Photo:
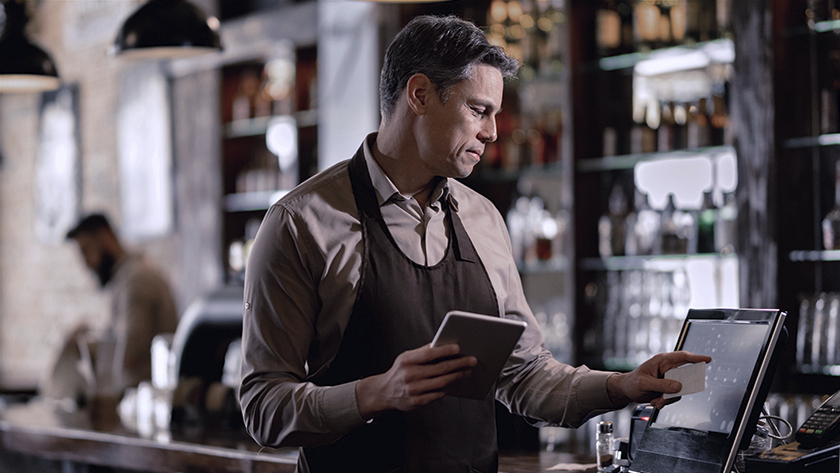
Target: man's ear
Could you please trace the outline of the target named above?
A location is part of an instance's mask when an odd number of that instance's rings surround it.
[[[405,91],[405,96],[409,107],[416,115],[425,115],[430,94],[434,93],[434,87],[429,78],[424,74],[420,73],[416,73],[408,79]]]

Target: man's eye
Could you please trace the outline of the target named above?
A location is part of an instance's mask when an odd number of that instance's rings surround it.
[[[477,115],[478,116],[482,116],[486,114],[486,109],[477,108],[473,107],[475,108],[472,108],[473,113]]]

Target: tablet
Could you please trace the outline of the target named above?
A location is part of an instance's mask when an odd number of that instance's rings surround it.
[[[471,376],[457,380],[447,388],[447,394],[458,397],[484,400],[492,388],[498,376],[516,345],[527,324],[522,321],[516,321],[461,311],[450,311],[446,315],[431,344],[434,347],[457,342],[463,355],[477,357],[478,363],[472,369]]]

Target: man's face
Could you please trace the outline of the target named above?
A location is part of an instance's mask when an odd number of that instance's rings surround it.
[[[456,84],[450,90],[451,94],[445,103],[441,103],[437,93],[433,91],[428,94],[427,113],[423,116],[418,143],[421,160],[433,175],[447,177],[466,177],[471,173],[473,168],[479,161],[487,142],[496,141],[496,127],[495,118],[501,107],[503,91],[503,79],[500,71],[494,67],[482,64],[474,67],[472,77]]]
[[[100,285],[104,287],[110,278],[114,263],[114,258],[108,251],[100,235],[96,233],[79,233],[74,238],[77,243],[86,265],[91,270],[97,275]]]

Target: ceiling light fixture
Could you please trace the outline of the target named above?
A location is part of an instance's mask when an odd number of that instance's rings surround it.
[[[53,60],[47,52],[30,41],[25,34],[25,29],[28,19],[24,4],[16,0],[7,0],[2,3],[2,15],[5,19],[2,34],[0,34],[0,93],[14,93],[47,91],[57,89],[60,84],[57,69]]]
[[[121,57],[145,59],[158,59],[165,58],[174,59],[188,57],[222,50],[218,33],[219,21],[214,17],[207,18],[201,9],[186,0],[149,0],[126,19],[119,30],[111,52]]]

